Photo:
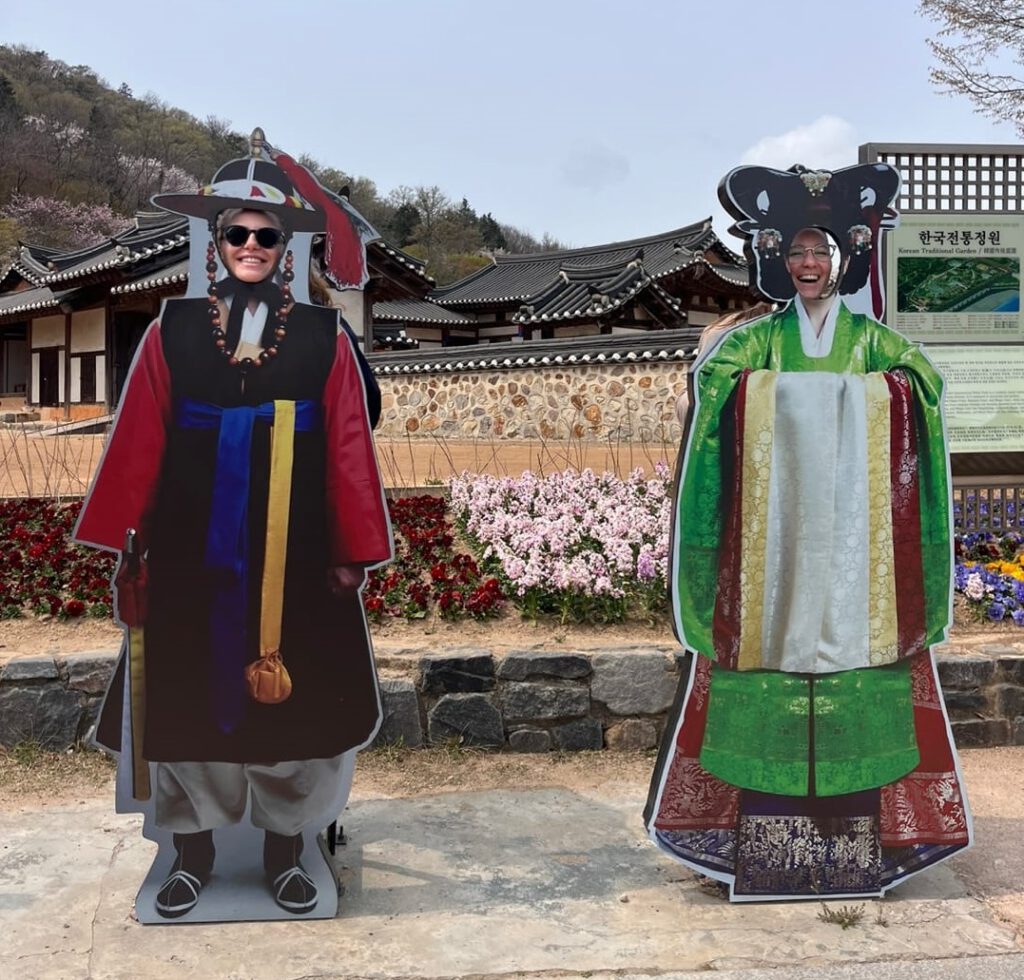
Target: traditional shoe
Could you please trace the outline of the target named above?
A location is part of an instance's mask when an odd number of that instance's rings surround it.
[[[303,867],[298,864],[279,874],[271,883],[271,888],[275,901],[280,907],[293,914],[303,914],[309,912],[316,906],[318,898],[315,884]]]
[[[166,879],[156,897],[155,906],[158,913],[167,918],[176,918],[186,914],[194,908],[198,900],[199,893],[203,885],[199,878],[182,869],[177,869]]]
[[[158,913],[165,918],[175,918],[185,915],[195,907],[200,891],[210,878],[215,854],[211,830],[189,834],[173,834],[173,840],[178,855],[171,872],[156,895],[155,906]]]
[[[294,914],[302,914],[310,911],[315,907],[318,898],[315,883],[299,862],[304,845],[302,833],[291,836],[283,835],[267,830],[265,834],[264,853],[264,865],[273,897],[280,907]]]

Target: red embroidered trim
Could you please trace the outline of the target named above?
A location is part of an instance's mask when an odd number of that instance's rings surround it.
[[[915,419],[909,383],[903,375],[886,372],[885,378],[890,390],[891,470],[893,545],[896,578],[898,654],[901,659],[923,652],[926,637],[924,581],[921,552],[921,524]]]
[[[732,413],[723,413],[732,423],[731,427],[724,427],[720,434],[724,448],[731,442],[731,474],[723,473],[723,491],[727,490],[724,482],[729,479],[728,513],[724,524],[720,548],[717,596],[713,619],[713,641],[718,664],[733,670],[738,664],[741,624],[740,559],[742,520],[742,471],[746,391],[750,370],[745,368],[738,383]]]
[[[683,721],[677,736],[675,750],[669,766],[654,826],[662,830],[734,829],[738,819],[740,790],[715,777],[700,765],[699,758],[706,723],[711,674],[715,666],[706,658],[694,654],[697,659],[694,681],[684,709]]]

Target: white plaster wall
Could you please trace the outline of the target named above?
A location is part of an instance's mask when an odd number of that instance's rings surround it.
[[[60,315],[36,318],[32,321],[30,335],[30,347],[36,348],[43,347],[58,347],[64,345],[65,337],[65,317]]]
[[[98,403],[102,403],[106,401],[106,397],[105,382],[106,378],[105,373],[105,355],[98,355],[95,360],[96,370],[96,399]]]
[[[364,295],[363,290],[347,290],[341,291],[331,290],[332,296],[341,308],[343,316],[355,335],[359,338],[363,337]]]
[[[31,357],[31,370],[30,393],[29,401],[34,404],[38,404],[40,396],[40,356],[38,352],[34,352]]]
[[[66,354],[62,352],[58,359],[58,363],[59,373],[58,371],[59,382],[57,404],[64,404],[65,400],[66,366]]]
[[[100,351],[105,349],[105,309],[102,307],[74,312],[72,315],[71,342],[71,353]]]
[[[81,372],[82,362],[80,358],[73,358],[71,361],[71,377],[70,400],[73,404],[81,402]]]

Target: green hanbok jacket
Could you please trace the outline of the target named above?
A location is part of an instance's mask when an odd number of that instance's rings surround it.
[[[854,314],[840,301],[832,350],[824,357],[808,357],[803,350],[795,302],[776,313],[735,328],[695,366],[696,401],[682,468],[675,527],[673,602],[677,634],[685,646],[716,660],[712,632],[724,522],[728,506],[723,478],[732,449],[728,442],[727,415],[737,387],[745,371],[864,373],[899,372],[907,379],[912,394],[916,424],[921,525],[920,559],[925,590],[926,645],[942,641],[950,622],[951,543],[948,464],[941,410],[942,378],[921,350],[897,333],[863,314]]]

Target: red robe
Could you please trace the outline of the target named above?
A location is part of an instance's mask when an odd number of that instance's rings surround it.
[[[327,588],[327,569],[343,564],[375,565],[391,558],[391,533],[365,405],[363,383],[350,339],[338,331],[335,311],[300,305],[293,308],[277,358],[243,375],[214,348],[205,299],[167,302],[161,318],[145,335],[125,389],[115,425],[75,533],[78,542],[120,552],[129,528],[137,529],[141,551],[148,551],[148,613],[145,625],[146,689],[145,755],[152,760],[270,761],[329,757],[368,740],[376,726],[380,711],[374,668],[358,595],[338,599]],[[210,665],[217,653],[210,634],[211,611],[221,584],[204,559],[211,514],[215,509],[213,478],[217,456],[217,430],[195,430],[182,421],[181,404],[188,399],[228,409],[284,399],[319,403],[318,431],[296,432],[285,583],[282,655],[295,686],[291,699],[276,706],[246,701],[242,722],[226,734],[216,723],[218,691],[210,683]],[[259,598],[268,493],[269,426],[257,422],[253,428],[245,534],[248,554],[247,647],[252,661],[258,656]],[[101,741],[117,744],[120,697],[108,696],[100,726]]]

